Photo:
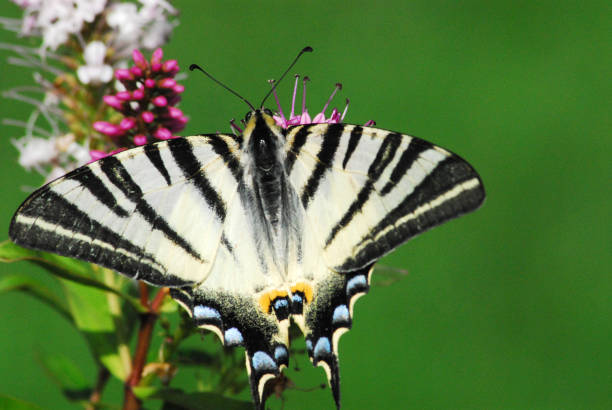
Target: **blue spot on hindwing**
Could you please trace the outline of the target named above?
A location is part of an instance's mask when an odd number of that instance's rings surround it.
[[[299,304],[303,303],[303,301],[302,297],[298,294],[294,294],[293,293],[292,298],[293,303],[299,303]]]
[[[286,299],[282,298],[278,298],[274,303],[274,307],[277,311],[278,310],[282,308],[286,308],[288,307],[288,303]]]
[[[326,337],[322,337],[320,338],[319,338],[315,346],[314,350],[314,354],[315,360],[317,360],[322,357],[328,356],[331,352],[331,345],[329,339]]]
[[[275,348],[274,355],[277,362],[282,363],[287,363],[288,361],[288,353],[287,349],[283,346],[280,345]]]
[[[277,369],[276,362],[266,353],[262,351],[256,351],[252,358],[252,368],[258,372],[268,372],[275,373]]]
[[[210,307],[201,305],[196,305],[193,310],[194,317],[197,319],[201,319],[210,320],[210,319],[221,320],[221,315],[217,310]]]
[[[307,338],[305,342],[307,350],[309,354],[312,354],[313,349],[313,345],[311,340]]]
[[[333,313],[332,322],[334,324],[346,324],[350,322],[350,318],[349,311],[346,305],[343,304],[336,307]]]
[[[347,283],[346,288],[346,292],[348,296],[350,296],[356,293],[363,291],[367,288],[367,281],[365,275],[359,275],[350,279]]]
[[[243,337],[241,333],[236,327],[233,327],[225,331],[224,335],[225,341],[225,345],[228,346],[238,346],[242,344],[243,342]]]

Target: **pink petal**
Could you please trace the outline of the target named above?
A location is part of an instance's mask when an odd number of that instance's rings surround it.
[[[159,86],[163,88],[172,88],[176,86],[177,85],[176,80],[175,80],[171,78],[164,78],[159,82]]]
[[[134,136],[133,140],[135,145],[139,146],[147,144],[148,141],[146,136],[141,134]]]
[[[138,88],[132,92],[132,98],[135,100],[140,100],[144,98],[145,94],[145,90],[142,88]]]
[[[154,98],[153,98],[152,102],[155,106],[159,107],[163,107],[169,104],[165,96],[158,96]]]
[[[179,66],[177,61],[175,60],[167,60],[167,61],[163,63],[163,68],[162,66],[163,71],[168,73],[175,74],[179,71]]]
[[[143,73],[143,70],[136,66],[134,66],[130,68],[130,70],[131,74],[135,77],[142,77]]]
[[[115,137],[123,135],[124,131],[118,126],[104,121],[98,121],[93,123],[93,128],[97,131],[111,137]]]
[[[163,127],[159,127],[155,132],[154,130],[154,136],[159,139],[164,140],[166,140],[172,138],[172,134],[168,129]]]
[[[135,79],[129,69],[117,69],[114,74],[116,79],[123,82],[124,81],[130,81]]]
[[[126,131],[131,129],[136,125],[136,121],[135,119],[130,117],[126,117],[120,122],[119,126],[122,130]]]
[[[154,64],[160,64],[163,57],[163,52],[161,48],[157,48],[157,49],[153,51],[151,59],[151,63]]]
[[[122,110],[123,108],[123,104],[122,102],[117,96],[113,95],[106,95],[104,96],[103,97],[103,101],[109,106],[118,110]]]
[[[145,78],[144,84],[146,88],[151,88],[155,87],[155,80],[151,78],[147,78],[146,80]]]
[[[124,101],[129,101],[131,98],[131,93],[128,91],[121,91],[115,94],[115,95],[119,100]]]
[[[149,111],[143,111],[141,115],[142,120],[146,123],[150,123],[154,121],[155,117],[153,113]]]
[[[137,66],[144,70],[148,67],[148,63],[144,56],[138,49],[134,49],[132,53],[132,56],[134,61],[136,65]]]
[[[183,85],[177,84],[177,85],[173,87],[173,91],[178,94],[184,92],[185,88]]]

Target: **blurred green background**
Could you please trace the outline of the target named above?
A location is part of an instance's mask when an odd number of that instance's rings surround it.
[[[180,23],[165,50],[165,57],[177,59],[183,69],[195,61],[256,103],[268,89],[267,79],[278,76],[303,45],[315,48],[293,71],[310,75],[309,111],[316,114],[338,80],[345,86],[334,102],[341,108],[345,97],[352,99],[346,122],[363,123],[373,118],[380,127],[413,134],[444,146],[468,159],[481,174],[489,196],[481,210],[411,240],[382,263],[410,270],[408,276],[390,286],[375,287],[356,305],[354,327],[340,342],[343,407],[347,409],[564,408],[612,408],[612,299],[610,202],[612,195],[610,100],[611,2],[583,1],[492,1],[334,2],[206,2],[185,0],[173,2],[181,11]],[[37,352],[61,351],[76,358],[93,379],[94,368],[84,340],[69,324],[36,300],[17,293],[0,295],[0,393],[16,396],[49,408],[71,408],[37,364]],[[198,73],[189,75],[181,107],[191,118],[185,134],[229,130],[228,120],[248,111],[243,103]],[[10,138],[20,136],[18,129],[4,126],[0,140],[1,193],[0,210],[0,239],[6,238],[10,217],[26,195],[21,188],[41,184],[41,178],[20,168]],[[330,391],[286,391],[286,409],[333,408]],[[0,90],[31,83],[31,71],[6,64],[7,51],[1,50]],[[298,358],[302,371],[289,373],[299,388],[311,388],[324,381],[324,371],[312,368],[304,358]],[[0,116],[26,120],[29,107],[2,98]],[[46,275],[26,263],[0,266],[1,273],[28,272],[38,277]],[[0,16],[19,17],[18,7],[3,1]],[[112,384],[105,401],[121,402],[121,385]],[[280,88],[281,100],[288,102],[293,82],[287,81]],[[12,33],[2,32],[0,41],[14,42]],[[268,407],[280,409],[281,401],[271,398]],[[178,382],[189,383],[184,373]]]

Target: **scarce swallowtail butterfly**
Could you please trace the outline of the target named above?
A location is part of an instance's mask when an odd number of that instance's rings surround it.
[[[270,110],[259,108],[247,113],[243,135],[213,133],[173,139],[130,149],[81,167],[35,191],[18,209],[10,225],[11,240],[25,247],[47,251],[92,262],[153,285],[170,287],[173,298],[189,312],[198,327],[214,331],[225,346],[243,346],[246,351],[246,365],[256,409],[264,409],[264,385],[289,363],[289,327],[291,319],[302,329],[311,362],[324,368],[338,409],[340,405],[338,350],[339,337],[351,327],[355,300],[368,292],[372,270],[376,261],[409,239],[437,225],[480,207],[485,195],[481,179],[469,163],[449,151],[418,138],[373,127],[335,123],[297,125],[284,128],[277,125]]]

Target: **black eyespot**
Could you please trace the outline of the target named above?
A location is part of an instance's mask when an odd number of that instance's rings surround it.
[[[245,122],[248,122],[252,116],[252,111],[250,111],[245,114]]]
[[[270,116],[273,116],[273,112],[269,109],[268,108],[264,108],[263,111],[266,114]]]

